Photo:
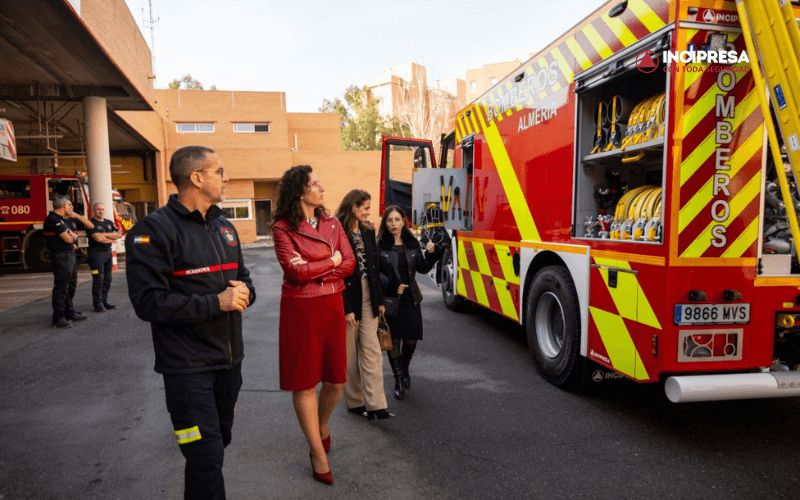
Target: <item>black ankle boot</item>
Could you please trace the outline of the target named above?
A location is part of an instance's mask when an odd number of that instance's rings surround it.
[[[403,361],[403,371],[401,380],[403,385],[405,389],[409,390],[411,385],[409,368],[410,362],[415,352],[416,344],[412,345],[404,344],[402,348],[402,353],[401,358]]]
[[[403,375],[403,360],[402,355],[401,357],[395,358],[388,357],[391,368],[394,376],[395,382],[395,388],[394,397],[399,400],[405,399],[405,390],[401,380]]]
[[[403,367],[401,378],[401,382],[403,386],[406,390],[410,389],[410,377],[409,368],[410,359],[403,355],[400,359],[402,360],[402,369]]]

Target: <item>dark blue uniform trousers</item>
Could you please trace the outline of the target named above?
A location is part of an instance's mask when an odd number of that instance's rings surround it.
[[[57,322],[60,318],[71,318],[74,314],[73,299],[77,284],[77,269],[76,256],[74,251],[64,252],[59,252],[51,253],[51,259],[54,278],[54,285],[52,293],[53,322]]]
[[[92,273],[92,294],[93,304],[95,308],[103,307],[108,301],[108,294],[112,280],[112,270],[113,266],[111,249],[90,248],[89,262]]]
[[[224,481],[222,472],[224,449],[231,441],[234,412],[242,382],[241,363],[231,370],[219,370],[189,374],[164,374],[166,401],[181,451],[186,459],[184,499],[225,499]]]

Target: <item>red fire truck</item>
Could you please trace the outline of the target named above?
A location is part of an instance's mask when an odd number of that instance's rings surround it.
[[[445,137],[437,167],[430,142],[385,137],[382,163],[381,208],[394,203],[406,208],[414,226],[426,228],[422,215],[430,206],[440,210],[451,245],[443,260],[439,277],[446,307],[455,311],[472,301],[524,325],[532,358],[542,377],[558,386],[573,386],[589,368],[598,366],[638,382],[665,382],[666,395],[674,402],[800,395],[800,268],[789,229],[786,204],[800,205],[795,184],[793,200],[782,199],[777,180],[778,168],[769,153],[759,96],[734,2],[701,0],[616,0],[606,3],[458,113],[454,131]]]
[[[44,221],[49,212],[53,210],[52,201],[54,196],[59,195],[67,196],[73,204],[74,211],[87,217],[91,217],[89,201],[84,185],[79,176],[51,175],[2,175],[0,179],[0,241],[2,241],[2,265],[22,265],[26,268],[45,269],[50,268],[50,255],[46,245],[42,231]],[[84,231],[79,231],[78,243],[80,255],[85,256],[89,241]]]

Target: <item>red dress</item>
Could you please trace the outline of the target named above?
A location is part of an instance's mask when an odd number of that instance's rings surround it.
[[[284,278],[280,308],[279,341],[280,389],[296,391],[312,389],[320,382],[339,384],[346,382],[346,329],[342,292],[344,288],[343,277],[351,275],[356,263],[350,244],[337,219],[325,216],[321,218],[317,229],[303,221],[297,231],[292,231],[284,221],[277,222],[273,228],[276,255],[284,271]],[[340,266],[334,266],[330,258],[337,249],[343,255]],[[308,263],[296,266],[290,264],[291,259],[295,257],[295,251]]]
[[[336,293],[310,298],[298,298],[282,297],[280,307],[279,345],[280,385],[281,390],[299,391],[313,388],[320,382],[342,384],[346,382],[346,327],[342,293]],[[291,318],[288,322],[284,318]]]

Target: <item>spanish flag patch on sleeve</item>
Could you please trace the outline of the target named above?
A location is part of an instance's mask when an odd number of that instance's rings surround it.
[[[134,243],[137,244],[149,244],[150,242],[150,236],[136,236],[134,239]]]

